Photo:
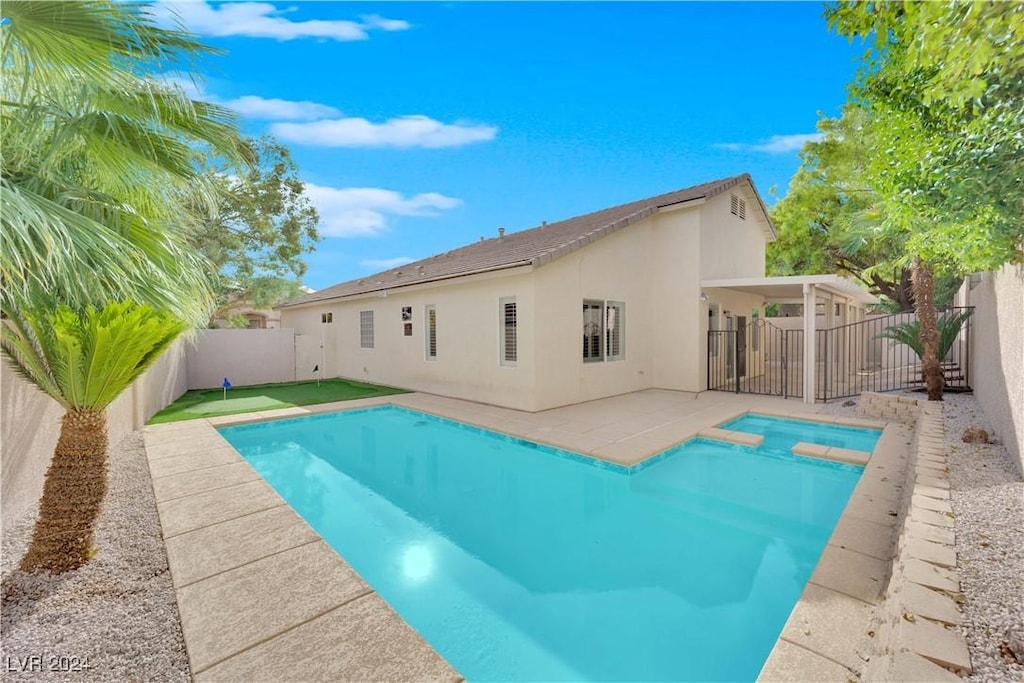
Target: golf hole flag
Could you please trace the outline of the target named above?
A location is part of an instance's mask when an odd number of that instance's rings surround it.
[[[222,384],[224,399],[226,401],[226,391],[231,388],[231,384],[228,378],[224,377]]]

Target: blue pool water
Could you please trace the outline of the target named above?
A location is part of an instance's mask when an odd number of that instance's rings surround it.
[[[400,408],[385,407],[221,429],[221,433],[402,617],[470,681],[639,680],[754,680],[811,572],[861,472],[861,468],[805,459],[787,459],[748,448],[695,438],[631,470]]]
[[[881,430],[848,427],[819,422],[780,418],[751,413],[719,426],[724,429],[764,435],[763,449],[767,450],[789,452],[794,444],[801,441],[829,446],[872,452],[881,434]]]

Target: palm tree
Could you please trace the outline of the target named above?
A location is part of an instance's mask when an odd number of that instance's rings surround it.
[[[66,409],[54,455],[46,476],[38,516],[29,547],[20,565],[23,571],[63,572],[80,566],[90,559],[94,528],[106,490],[107,430],[105,408],[159,356],[186,327],[182,320],[144,304],[128,301],[111,303],[100,309],[90,307],[79,313],[65,305],[42,305],[34,309],[23,309],[4,321],[0,343],[19,373],[45,391]]]
[[[2,310],[8,313],[34,291],[48,291],[77,308],[126,295],[175,312],[190,322],[205,323],[212,305],[209,264],[188,245],[185,207],[200,204],[216,207],[215,189],[204,179],[198,158],[212,155],[236,165],[247,155],[230,113],[222,107],[189,99],[180,88],[170,87],[156,77],[209,50],[184,32],[160,28],[153,24],[144,5],[110,2],[33,2],[6,0],[2,9],[6,22],[0,29],[0,51],[5,73],[0,100],[0,128],[3,132],[0,180],[4,201],[0,234],[0,276],[3,286]]]
[[[215,105],[194,101],[155,76],[189,67],[189,60],[211,51],[183,31],[156,27],[145,5],[128,2],[32,2],[4,0],[0,42],[5,77],[0,82],[0,128],[4,153],[0,159],[0,292],[0,311],[3,315],[2,347],[23,375],[67,408],[40,504],[40,515],[22,569],[62,571],[79,566],[88,558],[93,527],[105,489],[106,434],[105,407],[135,379],[188,324],[205,324],[213,305],[209,264],[188,245],[188,222],[196,205],[217,206],[216,190],[203,177],[201,158],[214,156],[228,166],[249,160],[230,113]]]

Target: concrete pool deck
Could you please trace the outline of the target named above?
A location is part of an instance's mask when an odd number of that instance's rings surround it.
[[[818,414],[822,407],[769,397],[710,392],[694,394],[661,390],[648,390],[536,413],[529,413],[426,394],[415,393],[147,426],[143,432],[191,669],[196,680],[458,680],[462,677],[387,605],[280,497],[215,430],[220,426],[390,404],[403,406],[629,466],[748,411],[858,426],[880,426],[884,423]],[[873,610],[883,599],[894,555],[894,534],[912,428],[892,422],[886,428],[820,560],[761,674],[767,680],[854,680],[863,667]]]

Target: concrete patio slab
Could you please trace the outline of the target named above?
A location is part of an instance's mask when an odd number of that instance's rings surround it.
[[[369,594],[371,590],[345,562],[321,540],[282,552],[181,588],[177,594],[183,629],[192,671],[198,674],[212,665],[280,633],[326,613],[356,598]]]
[[[259,474],[247,463],[243,461],[214,466],[198,470],[187,471],[160,477],[154,477],[153,482],[155,496],[158,503],[189,495],[222,488],[260,479]]]
[[[184,455],[168,457],[150,461],[150,469],[153,477],[156,478],[216,466],[233,463],[245,462],[234,448],[226,445],[215,449]]]
[[[315,541],[320,537],[284,503],[278,506],[198,529],[167,539],[166,543],[170,567],[175,586],[179,588],[214,575],[249,563],[267,556]]]
[[[879,603],[888,578],[890,569],[889,563],[876,558],[836,546],[830,546],[831,552],[824,552],[809,581],[823,588],[827,588],[872,605]]]
[[[778,642],[771,655],[756,680],[768,683],[779,681],[848,681],[855,678],[855,674],[837,662],[798,645],[783,640]]]
[[[904,652],[896,655],[892,673],[892,680],[904,683],[960,683],[963,679],[948,670],[912,652]]]
[[[902,647],[916,653],[941,666],[971,672],[971,663],[966,642],[958,633],[926,619],[901,622],[898,636]]]
[[[280,505],[285,501],[267,484],[260,479],[236,485],[191,495],[157,504],[165,539],[200,528]]]
[[[245,681],[268,680],[335,681],[459,681],[462,677],[420,637],[408,627],[380,597],[371,593],[349,602],[319,617],[300,625],[208,669],[197,676],[196,681]]]
[[[859,670],[863,663],[870,637],[866,627],[872,615],[872,605],[829,589],[810,583],[804,591],[799,602],[790,615],[780,636],[785,640],[824,656],[854,671]]]
[[[829,542],[832,545],[876,558],[883,561],[888,561],[892,558],[894,531],[891,525],[880,524],[848,515],[844,515],[835,528]]]

